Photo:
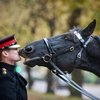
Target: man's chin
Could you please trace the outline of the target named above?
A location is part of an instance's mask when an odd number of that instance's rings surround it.
[[[16,60],[16,62],[21,61],[21,58],[20,58]]]

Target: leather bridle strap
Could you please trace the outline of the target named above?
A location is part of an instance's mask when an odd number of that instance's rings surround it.
[[[78,38],[82,45],[82,47],[80,51],[77,55],[77,58],[80,59],[82,54],[82,52],[84,49],[85,48],[86,48],[89,42],[93,40],[93,37],[91,36],[90,35],[87,41],[84,40],[82,36],[81,36],[79,32],[75,31],[72,33]]]
[[[45,38],[42,40],[44,40],[44,44],[45,43],[50,54],[51,54],[55,53],[48,42],[49,41]]]
[[[100,100],[100,99],[96,97],[89,93],[85,90],[72,80],[66,76],[66,74],[58,68],[55,64],[51,59],[50,57],[50,61],[49,59],[48,62],[46,60],[46,63],[52,64],[50,65],[56,70],[52,70],[52,72],[60,78],[67,83],[68,83],[68,85],[72,86],[74,88],[78,91],[85,95],[86,96],[92,99],[93,100]],[[52,49],[49,49],[52,47],[50,47],[47,39],[45,37],[44,41],[47,47],[50,54],[52,53]],[[48,56],[51,57],[52,57],[53,56]],[[45,60],[43,61],[45,62]]]
[[[86,48],[88,43],[91,41],[92,41],[93,37],[92,39],[92,35],[91,37],[90,35],[87,41],[84,40],[82,36],[81,36],[79,32],[75,31],[73,32],[75,36],[76,34],[76,36],[80,41],[81,42],[83,47]]]
[[[74,31],[74,33],[81,42],[84,46],[84,42],[85,42],[81,35],[76,31]]]

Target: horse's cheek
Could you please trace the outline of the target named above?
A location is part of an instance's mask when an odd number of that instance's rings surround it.
[[[72,62],[73,64],[73,59],[70,54],[70,58],[68,55],[68,59],[66,54],[64,54],[58,57],[57,58],[56,62],[60,69],[61,68],[63,70],[67,70],[65,71],[69,70],[69,65],[70,67]]]

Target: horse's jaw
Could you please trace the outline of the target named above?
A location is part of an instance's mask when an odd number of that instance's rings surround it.
[[[42,58],[38,57],[33,57],[35,58],[25,58],[24,64],[30,67],[34,67],[35,65],[42,66],[46,67],[51,70],[55,70],[54,66],[51,65],[50,62],[44,62]],[[70,64],[64,64],[66,65],[62,64],[60,63],[62,62],[55,63],[52,59],[52,61],[55,65],[56,66],[61,70],[64,71],[68,71],[66,72],[70,73],[74,70],[75,66],[76,65]]]
[[[35,65],[39,65],[40,61],[41,63],[41,58],[39,57],[35,57],[33,58],[25,58],[24,64],[30,67],[34,67]]]

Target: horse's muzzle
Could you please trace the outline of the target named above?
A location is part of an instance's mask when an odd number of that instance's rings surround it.
[[[19,55],[25,58],[27,57],[24,52],[24,49],[21,48],[18,53],[19,53]]]

